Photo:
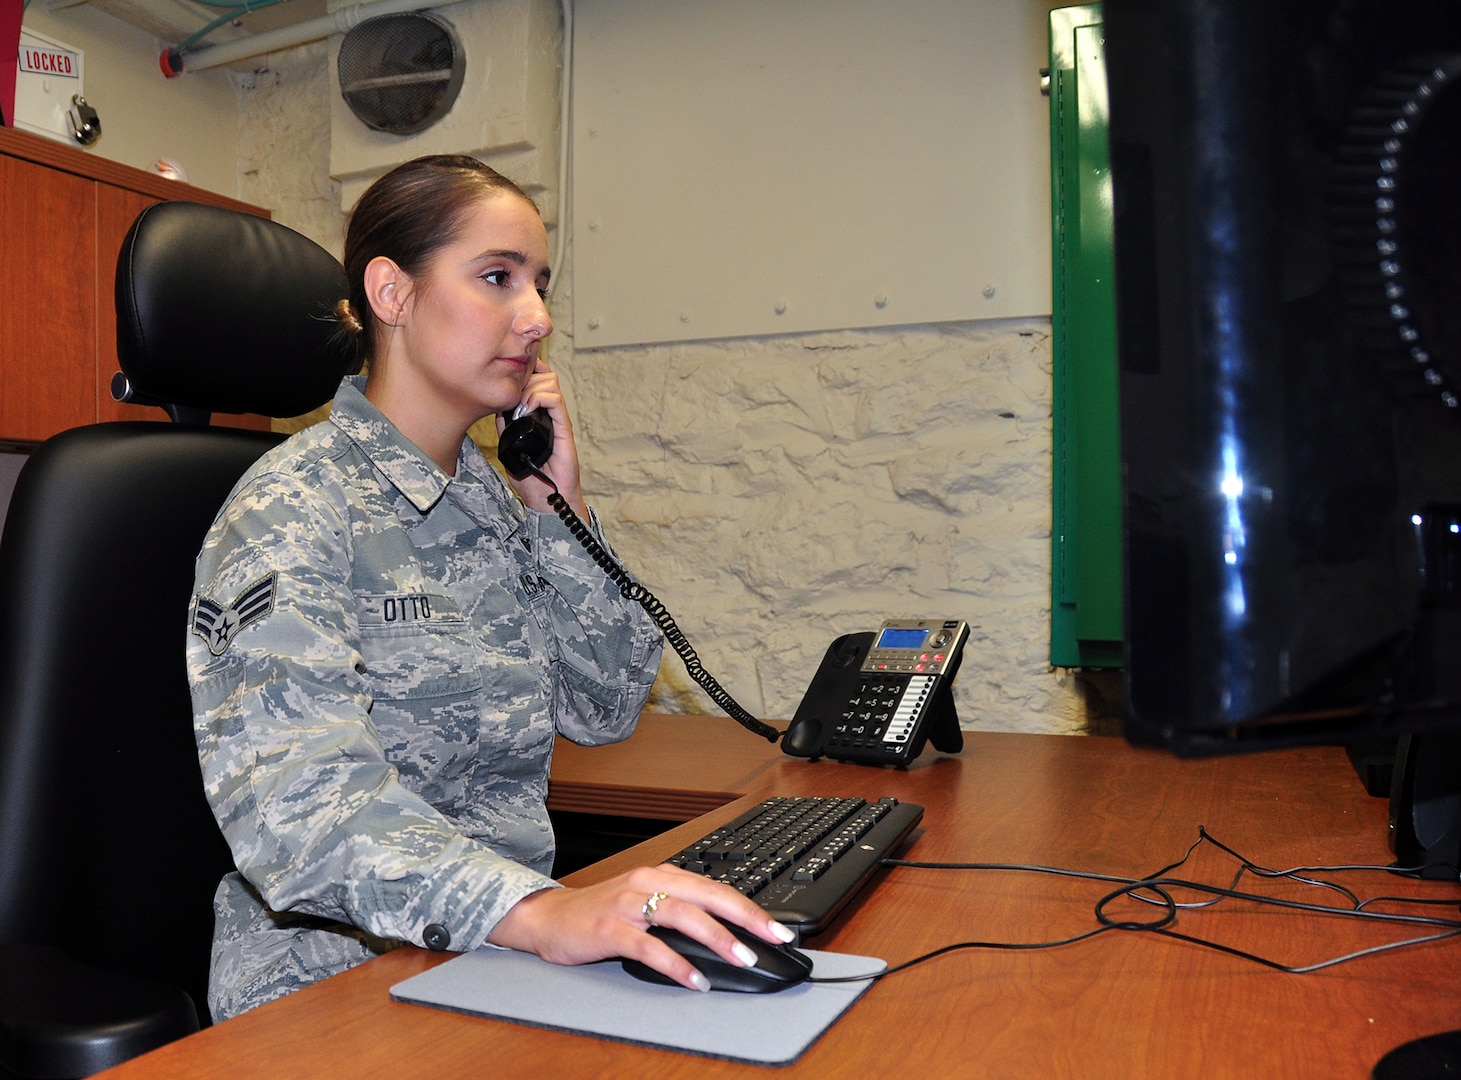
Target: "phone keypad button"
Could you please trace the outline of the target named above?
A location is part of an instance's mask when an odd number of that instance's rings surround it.
[[[932,676],[918,675],[909,679],[900,701],[883,736],[883,743],[899,744],[906,743],[923,712],[936,681]]]

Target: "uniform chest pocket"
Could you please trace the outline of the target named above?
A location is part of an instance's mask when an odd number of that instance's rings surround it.
[[[387,699],[430,698],[480,692],[483,682],[469,625],[452,599],[446,596],[415,593],[398,595],[357,596],[362,653],[366,669],[363,673],[376,697]]]
[[[479,749],[483,683],[478,654],[469,625],[450,597],[419,594],[404,596],[357,596],[364,682],[373,699],[371,717],[387,759],[397,766],[403,782],[443,810],[450,808],[460,799]]]

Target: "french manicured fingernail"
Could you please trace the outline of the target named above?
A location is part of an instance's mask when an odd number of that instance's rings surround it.
[[[703,973],[696,971],[692,973],[691,982],[695,990],[704,993],[710,991],[711,987],[709,980]]]
[[[795,932],[778,921],[772,920],[769,924],[771,932],[784,943],[790,944],[795,941],[796,937]]]
[[[743,966],[750,967],[754,965],[757,958],[755,952],[743,943],[737,942],[732,949],[733,953]]]

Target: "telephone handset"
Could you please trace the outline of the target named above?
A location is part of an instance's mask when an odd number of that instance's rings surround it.
[[[783,751],[793,756],[905,767],[919,756],[927,740],[944,753],[958,753],[964,744],[951,691],[970,629],[962,620],[892,619],[885,621],[877,631],[844,635],[831,643],[782,741]]]
[[[520,404],[513,411],[499,439],[498,456],[504,467],[514,479],[521,480],[545,464],[551,456],[553,445],[553,433],[551,419],[541,410],[526,411]]]

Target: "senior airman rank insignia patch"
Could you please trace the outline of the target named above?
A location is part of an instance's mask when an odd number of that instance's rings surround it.
[[[222,655],[238,632],[271,612],[275,601],[277,574],[270,573],[243,590],[227,608],[200,594],[196,596],[191,626],[192,632],[204,639],[213,655]]]

